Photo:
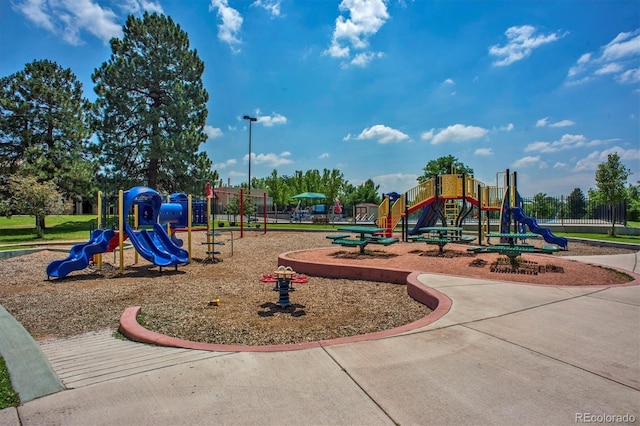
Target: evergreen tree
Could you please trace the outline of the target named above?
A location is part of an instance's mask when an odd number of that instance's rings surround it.
[[[91,105],[83,96],[82,86],[70,69],[65,69],[53,62],[46,60],[37,60],[26,65],[23,70],[0,79],[0,161],[2,165],[4,188],[8,188],[8,175],[16,173],[35,177],[37,182],[53,182],[56,189],[68,198],[78,195],[90,196],[95,169],[92,159],[91,146],[88,140],[90,133],[88,114]]]
[[[123,29],[123,39],[111,39],[112,57],[95,71],[92,77],[98,97],[95,110],[96,127],[102,153],[102,162],[121,174],[124,180],[132,184],[142,184],[169,192],[173,192],[191,188],[195,179],[207,177],[204,169],[212,166],[206,153],[199,153],[199,147],[207,138],[204,129],[207,114],[206,103],[209,98],[202,81],[204,64],[195,50],[190,50],[188,35],[170,17],[146,12],[141,20],[130,15]]]
[[[569,218],[574,219],[583,219],[585,215],[586,211],[586,199],[584,194],[580,188],[575,188],[566,199],[566,202],[568,210]]]

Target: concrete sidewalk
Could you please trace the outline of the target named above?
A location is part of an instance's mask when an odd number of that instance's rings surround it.
[[[1,425],[78,424],[138,425],[157,424],[539,424],[572,424],[586,422],[640,421],[640,286],[600,287],[560,287],[536,286],[427,274],[420,275],[419,281],[448,295],[454,303],[445,317],[423,328],[390,338],[289,352],[261,353],[188,352],[180,355],[174,348],[159,348],[126,341],[110,342],[103,335],[82,337],[83,343],[62,340],[45,348],[55,370],[69,389],[0,412]],[[638,255],[592,256],[587,261],[638,272]],[[103,340],[102,358],[88,350],[98,338]],[[86,353],[87,365],[77,362],[80,352]],[[153,364],[148,357],[171,360]]]

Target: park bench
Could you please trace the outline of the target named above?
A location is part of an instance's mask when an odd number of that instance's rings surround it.
[[[348,239],[347,236],[343,236],[343,238],[334,238],[331,244],[338,244],[345,247],[360,247],[360,253],[365,253],[365,247],[369,244],[380,244],[386,246],[400,241],[396,238],[368,238],[363,240],[357,239]]]
[[[437,245],[439,249],[439,253],[441,254],[444,252],[444,248],[448,243],[452,242],[452,238],[446,238],[428,237],[420,236],[415,238],[410,238],[411,241],[416,242],[424,242],[429,245]]]
[[[368,237],[364,240],[366,241],[373,244],[379,244],[387,246],[388,245],[393,244],[399,241],[399,239],[397,238],[386,237],[380,236],[370,236],[372,237]]]
[[[351,236],[348,234],[333,234],[335,235],[330,235],[326,236],[327,239],[336,240],[348,238]]]

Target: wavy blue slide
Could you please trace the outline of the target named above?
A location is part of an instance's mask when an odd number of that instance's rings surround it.
[[[144,230],[135,231],[127,224],[125,224],[125,231],[134,247],[142,257],[155,265],[162,267],[188,263],[188,252],[175,245],[165,231],[159,224],[155,224],[153,230]]]
[[[68,257],[62,260],[55,260],[49,264],[46,271],[48,277],[63,278],[71,272],[83,269],[87,267],[91,258],[95,254],[104,253],[107,249],[109,242],[115,235],[114,230],[108,230],[96,229],[88,242],[74,245],[71,249]]]
[[[526,224],[529,228],[531,232],[542,235],[545,241],[563,248],[563,249],[567,249],[568,244],[568,240],[563,237],[559,237],[554,235],[549,228],[539,226],[536,219],[525,215],[522,209],[523,208],[515,207],[510,210],[514,215],[514,217],[518,222]]]

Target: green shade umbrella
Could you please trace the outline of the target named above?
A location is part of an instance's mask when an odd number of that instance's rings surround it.
[[[305,192],[291,197],[293,199],[300,199],[298,200],[305,199],[326,199],[326,197],[324,194],[320,193],[309,192]]]

